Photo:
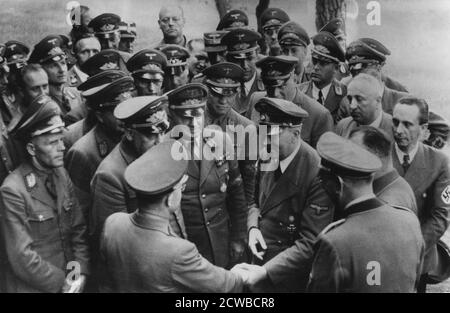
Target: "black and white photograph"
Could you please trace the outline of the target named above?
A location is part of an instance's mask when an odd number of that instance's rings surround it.
[[[450,1],[446,0],[69,0],[0,0],[0,293],[130,293],[175,294],[166,300],[153,298],[171,310],[195,312],[240,309],[257,312],[281,309],[281,296],[311,293],[450,293],[450,119]]]

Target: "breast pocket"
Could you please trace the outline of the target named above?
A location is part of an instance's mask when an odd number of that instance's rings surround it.
[[[41,205],[37,205],[32,212],[28,215],[27,219],[30,229],[32,238],[37,242],[42,241],[50,240],[54,235],[57,230],[56,216],[52,208]]]

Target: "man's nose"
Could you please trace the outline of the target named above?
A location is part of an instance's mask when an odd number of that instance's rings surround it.
[[[358,105],[356,99],[354,98],[353,97],[350,103],[350,107],[352,110],[357,108]]]

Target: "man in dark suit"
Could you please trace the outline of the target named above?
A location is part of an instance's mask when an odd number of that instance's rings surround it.
[[[170,118],[174,126],[168,136],[177,139],[187,147],[191,154],[188,169],[189,177],[181,203],[181,208],[185,224],[188,239],[196,245],[202,255],[212,263],[225,268],[241,260],[245,250],[247,206],[242,178],[237,160],[234,156],[234,148],[228,135],[220,130],[218,126],[214,127],[204,127],[204,109],[206,104],[208,91],[206,86],[196,83],[191,83],[174,90],[168,94]]]
[[[294,103],[300,107],[308,113],[308,117],[304,119],[301,134],[302,140],[314,147],[322,134],[333,129],[333,121],[330,112],[316,101],[301,92],[299,88],[294,84],[292,76],[294,67],[297,63],[296,58],[288,56],[270,56],[257,61],[257,66],[261,68],[261,76],[265,85],[266,92],[256,92],[250,97],[249,108],[246,116],[255,122],[259,122],[260,114],[255,108],[255,104],[263,97],[267,97],[283,99]]]
[[[376,78],[367,74],[358,74],[350,83],[348,87],[348,96],[350,104],[350,112],[351,116],[345,118],[338,123],[335,132],[339,135],[347,138],[352,130],[362,125],[369,125],[381,129],[387,133],[390,140],[393,140],[392,125],[392,117],[382,110],[381,100],[383,91],[383,87]]]
[[[344,117],[344,109],[349,105],[346,96],[347,90],[346,86],[335,78],[339,70],[340,63],[345,61],[345,53],[338,41],[333,35],[327,32],[320,32],[312,38],[313,43],[312,54],[312,60],[313,68],[310,81],[300,84],[300,90],[307,95],[318,101],[322,105],[329,110],[335,123]]]
[[[373,185],[374,192],[377,198],[387,203],[392,206],[399,206],[407,208],[417,214],[417,206],[414,193],[407,181],[401,176],[393,166],[392,157],[392,142],[385,132],[372,126],[360,126],[350,132],[349,139],[360,146],[379,157],[382,163],[382,167],[375,173]]]
[[[419,279],[424,251],[424,244],[418,220],[415,214],[408,209],[397,207],[396,208],[384,203],[375,197],[372,186],[374,175],[382,166],[378,157],[356,144],[333,133],[326,133],[320,139],[317,148],[321,161],[320,179],[324,187],[339,207],[340,214],[344,218],[329,225],[320,235],[314,246],[314,258],[308,288],[309,292],[414,292]]]
[[[164,108],[167,104],[167,98],[163,96],[140,96],[123,101],[114,109],[114,116],[123,123],[125,133],[120,142],[99,165],[91,181],[91,195],[93,200],[92,209],[92,231],[97,237],[100,233],[107,217],[115,212],[124,212],[133,213],[137,208],[136,195],[133,190],[128,187],[123,177],[126,167],[153,146],[161,141],[161,137],[170,126]],[[170,218],[172,228],[180,237],[184,236],[184,225],[179,226],[175,217]],[[181,210],[177,215],[182,223]]]
[[[402,98],[395,106],[393,114],[394,134],[395,143],[393,154],[393,165],[411,186],[415,194],[418,210],[418,215],[425,243],[425,257],[421,280],[418,291],[426,292],[427,273],[437,267],[437,251],[436,244],[448,227],[448,211],[450,207],[450,175],[449,162],[445,155],[439,151],[423,144],[421,140],[426,132],[428,124],[428,105],[425,100],[413,97]]]
[[[170,140],[155,146],[128,166],[124,174],[125,181],[137,194],[138,210],[130,214],[123,212],[113,214],[107,218],[101,240],[101,253],[106,273],[101,290],[107,292],[157,292],[161,293],[174,292],[241,292],[243,288],[243,280],[241,274],[228,271],[212,264],[201,255],[194,244],[177,236],[170,227],[169,218],[179,207],[188,177],[186,173],[188,169],[188,156],[185,150],[182,159],[174,158],[173,149],[181,150],[182,146],[178,141]]]
[[[279,151],[279,156],[260,163],[257,182],[257,207],[250,209],[247,221],[249,233],[249,246],[255,257],[254,261],[265,266],[270,281],[263,282],[260,288],[264,291],[283,291],[288,292],[303,291],[308,280],[310,259],[312,255],[312,246],[316,237],[322,230],[326,226],[333,221],[334,207],[317,178],[319,158],[315,150],[301,139],[302,120],[307,117],[307,112],[291,102],[282,99],[262,98],[256,105],[256,109],[261,113],[260,125],[267,125],[268,129],[271,154]],[[258,251],[258,246],[262,247],[263,251]],[[278,136],[278,141],[273,136]]]
[[[232,107],[236,98],[244,72],[241,67],[233,63],[227,62],[222,62],[206,68],[203,72],[204,78],[203,83],[208,86],[209,90],[208,99],[206,104],[205,121],[205,125],[217,125],[233,139],[233,144],[235,148],[235,155],[239,163],[239,168],[243,181],[248,208],[255,205],[254,193],[255,189],[255,166],[257,159],[257,147],[251,152],[252,140],[257,140],[257,131],[253,122],[236,112]]]
[[[2,228],[8,259],[6,278],[7,292],[69,292],[82,292],[89,270],[89,255],[87,241],[87,228],[82,212],[75,195],[72,183],[63,166],[64,145],[62,139],[62,130],[64,126],[58,104],[45,95],[35,99],[11,133],[22,142],[29,158],[8,176],[0,189],[1,201]],[[77,269],[72,275],[67,275],[74,265]]]
[[[239,114],[244,115],[248,110],[249,102],[251,95],[255,92],[264,90],[264,86],[260,79],[255,66],[255,63],[257,59],[257,41],[261,39],[260,34],[248,29],[238,28],[232,30],[223,37],[221,42],[228,47],[226,57],[227,61],[241,66],[244,71],[243,79],[240,90],[233,107]]]

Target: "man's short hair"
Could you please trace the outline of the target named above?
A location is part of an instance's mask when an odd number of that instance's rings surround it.
[[[419,124],[422,125],[428,123],[429,117],[429,108],[428,104],[424,99],[412,96],[405,96],[398,101],[397,104],[402,104],[406,105],[415,106],[419,109]]]
[[[364,73],[361,73],[357,75],[350,81],[349,85],[354,82],[359,80],[366,83],[367,84],[372,88],[379,97],[382,97],[384,91],[384,87],[380,81],[372,75]]]
[[[179,9],[179,10],[181,14],[181,16],[184,20],[184,12],[183,8],[179,5],[164,5],[166,6],[162,6],[159,12],[158,17],[159,19],[161,15],[161,13],[163,10],[164,9],[171,8],[175,8]]]
[[[365,125],[354,129],[349,133],[349,139],[358,134],[362,134],[362,141],[366,149],[381,158],[386,158],[391,155],[392,143],[388,136],[386,132],[382,130],[372,126]]]
[[[21,69],[20,76],[18,80],[18,83],[20,87],[25,88],[25,84],[24,77],[30,73],[35,72],[44,71],[42,72],[46,73],[45,69],[39,64],[35,63],[32,63],[28,64]]]

